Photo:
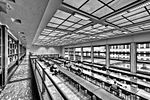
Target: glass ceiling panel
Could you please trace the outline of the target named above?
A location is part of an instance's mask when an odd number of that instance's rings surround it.
[[[114,9],[117,10],[132,3],[136,1],[137,0],[114,0],[113,2],[108,5],[110,6]]]
[[[77,21],[82,20],[76,17],[72,16],[67,19],[68,20],[74,22],[79,22]]]
[[[76,29],[71,27],[66,30],[68,30],[72,31]]]
[[[40,34],[39,39],[42,39],[46,36],[41,35]]]
[[[110,2],[110,1],[114,1],[112,0],[99,0],[105,3],[106,4]]]
[[[57,28],[63,29],[67,29],[69,27],[63,26],[62,25]]]
[[[59,25],[51,23],[48,23],[47,26],[52,27],[58,27]]]
[[[133,24],[131,22],[128,22],[120,24],[117,26],[123,26]]]
[[[94,26],[93,24],[93,28],[97,28],[103,25],[99,24],[95,24]]]
[[[78,28],[79,28],[84,25],[76,24],[75,24],[71,27]]]
[[[49,37],[45,37],[44,40],[49,40],[51,38]]]
[[[51,32],[47,33],[43,33],[42,31],[41,35],[47,35]]]
[[[78,8],[88,0],[64,0],[63,2],[68,4],[74,7]]]
[[[50,31],[50,32],[54,30],[46,29],[42,30],[45,31]]]
[[[134,31],[132,32],[143,30],[141,28],[137,27],[131,27],[126,29],[129,29],[127,30]]]
[[[84,30],[91,30],[93,28],[90,26],[83,29]]]
[[[48,35],[54,36],[59,33],[55,32],[53,32]]]
[[[142,8],[131,12],[127,12],[129,13],[123,15],[123,16],[128,17],[138,13],[140,13],[145,11],[145,8]]]
[[[116,30],[112,32],[115,34],[124,34],[122,31]]]
[[[66,19],[72,14],[69,14],[69,13],[59,10],[58,9],[54,16],[59,18]]]
[[[115,35],[111,32],[106,32],[108,33],[103,33],[103,35],[108,35],[106,36]]]
[[[92,21],[86,20],[82,20],[78,23],[85,25],[91,22]]]
[[[144,17],[133,21],[135,23],[145,21],[150,19],[150,16],[146,16],[148,17]]]
[[[149,20],[150,19],[149,14],[145,8],[143,8],[148,6],[150,5],[146,5],[150,2],[143,4],[137,7],[130,9],[127,11],[123,12],[119,14],[106,19],[108,22],[111,22],[116,25],[120,26],[124,26],[135,23],[140,22],[147,20]],[[121,17],[123,16],[127,18],[127,19],[131,21],[131,22],[126,22],[121,24],[117,21],[122,21],[126,18],[122,19]],[[123,2],[125,1],[120,0]],[[134,23],[131,23],[132,21]],[[124,0],[127,1],[129,0]]]
[[[150,29],[150,23],[148,23],[144,25],[139,25],[142,27],[140,28],[146,29]]]
[[[116,21],[112,24],[117,24],[115,25],[119,24],[124,23],[129,21],[126,19],[121,19],[123,20]]]
[[[148,16],[148,13],[147,12],[144,12],[140,13],[136,15],[129,17],[127,18],[130,20],[132,20],[140,18],[146,16]]]
[[[56,18],[53,17],[50,21],[50,22],[58,24],[60,24],[65,20],[63,20]]]
[[[74,23],[66,21],[61,25],[70,26],[74,24]]]
[[[122,14],[118,14],[120,15],[116,15],[107,19],[109,22],[113,22],[114,21],[123,19]]]
[[[97,9],[103,6],[103,4],[97,0],[90,0],[80,8],[81,10],[87,12],[87,13],[91,13],[95,11]]]
[[[100,18],[101,17],[102,17],[112,12],[113,12],[113,10],[105,6],[106,7],[104,7],[97,11],[92,14],[93,15]]]

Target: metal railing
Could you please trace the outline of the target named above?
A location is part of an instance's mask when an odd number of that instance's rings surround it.
[[[61,96],[63,100],[69,100],[65,94],[63,92],[54,81],[45,70],[46,69],[42,67],[37,60],[38,59],[32,58],[30,58],[30,65],[32,68],[36,82],[38,88],[38,92],[40,96],[40,100],[53,100],[52,95],[48,89],[48,87],[45,82],[46,80],[46,79],[50,80],[53,85],[57,90]],[[45,78],[46,76],[47,78]],[[46,95],[47,93],[47,97]]]

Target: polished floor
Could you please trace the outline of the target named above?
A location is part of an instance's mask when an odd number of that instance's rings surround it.
[[[31,76],[30,69],[28,65],[28,59],[26,58],[24,58],[20,65],[19,65],[17,69],[13,75],[4,89],[0,95],[0,100],[33,100],[31,85]]]

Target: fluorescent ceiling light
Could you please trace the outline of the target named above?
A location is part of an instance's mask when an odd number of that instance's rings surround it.
[[[75,13],[74,16],[81,19],[85,20],[89,20],[90,18],[87,17],[77,13]]]

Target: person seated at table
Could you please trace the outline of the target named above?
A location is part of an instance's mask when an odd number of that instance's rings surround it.
[[[54,64],[51,64],[50,68],[50,72],[53,72],[54,68],[55,70]]]
[[[104,71],[108,70],[107,69],[106,66],[103,66],[101,69]]]
[[[57,75],[59,73],[59,69],[57,68],[56,67],[53,71],[53,74],[51,75]]]
[[[110,88],[110,92],[113,92],[111,93],[115,92],[116,95],[119,96],[119,89],[117,88],[119,88],[116,81],[114,81],[114,85],[113,83]]]
[[[80,76],[82,75],[82,72],[80,68],[79,67],[76,74]]]

